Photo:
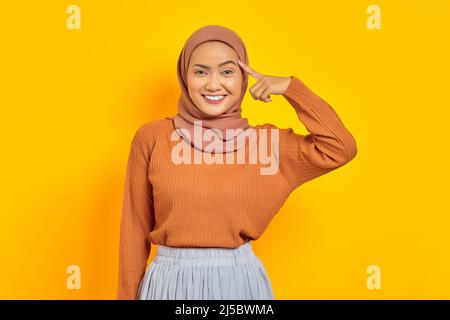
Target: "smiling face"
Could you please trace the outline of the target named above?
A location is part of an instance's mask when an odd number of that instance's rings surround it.
[[[188,68],[187,77],[187,84],[189,94],[196,107],[204,113],[213,116],[220,115],[230,108],[240,97],[243,77],[242,72],[237,63],[238,56],[234,49],[222,42],[218,41],[208,41],[197,46],[191,55]],[[221,99],[219,100],[208,100],[207,96],[213,99]]]

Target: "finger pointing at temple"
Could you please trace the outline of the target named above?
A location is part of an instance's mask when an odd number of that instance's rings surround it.
[[[257,80],[261,79],[263,76],[262,74],[254,70],[238,59],[238,62],[241,67],[245,72],[249,74],[254,78]]]

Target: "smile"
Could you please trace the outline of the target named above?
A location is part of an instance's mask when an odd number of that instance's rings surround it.
[[[222,102],[226,97],[226,95],[213,96],[207,95],[202,95],[203,99],[207,102],[211,104],[218,104]]]

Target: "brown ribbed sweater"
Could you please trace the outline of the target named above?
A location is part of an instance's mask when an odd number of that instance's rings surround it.
[[[279,171],[272,175],[261,175],[260,168],[268,165],[246,163],[242,164],[174,164],[171,159],[171,150],[178,141],[172,141],[171,137],[174,127],[171,118],[150,121],[138,128],[132,140],[126,172],[120,233],[118,299],[136,299],[140,282],[145,272],[150,251],[150,243],[179,247],[218,247],[235,248],[249,240],[258,239],[293,190],[308,181],[320,176],[349,162],[357,153],[356,142],[331,106],[312,91],[299,79],[293,76],[289,86],[283,95],[292,106],[310,134],[304,135],[296,134],[292,128],[279,128]],[[272,124],[266,123],[253,128],[278,128]]]

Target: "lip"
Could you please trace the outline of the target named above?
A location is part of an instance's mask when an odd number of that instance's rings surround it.
[[[223,102],[227,97],[227,95],[224,95],[224,98],[220,100],[215,101],[207,99],[204,95],[201,95],[206,102],[210,104],[219,104]]]

